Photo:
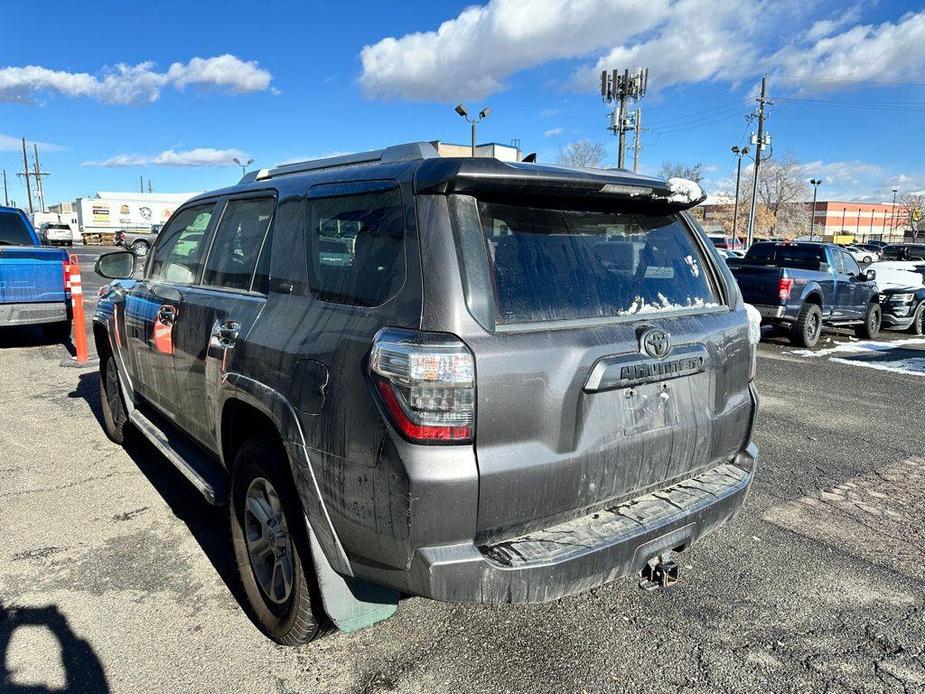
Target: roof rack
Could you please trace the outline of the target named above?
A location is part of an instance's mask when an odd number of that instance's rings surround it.
[[[431,143],[422,141],[391,146],[383,149],[287,164],[270,169],[262,169],[256,172],[248,172],[240,182],[261,181],[288,174],[377,163],[382,164],[423,159],[439,156],[437,151]]]

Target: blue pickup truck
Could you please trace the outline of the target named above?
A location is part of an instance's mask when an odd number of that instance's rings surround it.
[[[21,209],[0,206],[0,326],[41,325],[49,339],[64,341],[70,336],[72,318],[70,298],[66,275],[68,255],[63,249],[42,246],[34,229]]]
[[[853,327],[859,337],[870,339],[879,333],[882,318],[875,271],[870,269],[863,270],[849,253],[834,244],[781,242],[760,242],[752,245],[742,260],[729,262],[730,268],[737,281],[745,301],[754,305],[761,314],[763,323],[781,326],[788,330],[793,344],[811,348],[817,344],[823,327]]]

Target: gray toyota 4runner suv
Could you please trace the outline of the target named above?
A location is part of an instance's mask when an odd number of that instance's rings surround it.
[[[349,632],[391,616],[401,596],[417,595],[445,601],[504,603],[554,600],[642,571],[642,587],[669,586],[678,576],[672,553],[683,550],[737,513],[754,474],[757,449],[751,441],[757,398],[753,384],[757,322],[750,319],[735,282],[705,235],[684,211],[698,201],[698,187],[616,171],[588,170],[477,158],[439,158],[431,145],[420,143],[248,173],[238,185],[194,198],[177,210],[159,235],[141,271],[133,272],[134,257],[125,250],[100,257],[96,271],[114,280],[103,292],[94,316],[106,432],[116,443],[141,433],[212,503],[228,503],[234,551],[254,621],[273,639],[284,644],[305,643],[332,624]]]

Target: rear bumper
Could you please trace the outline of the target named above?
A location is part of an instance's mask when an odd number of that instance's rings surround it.
[[[545,602],[587,590],[621,577],[639,572],[649,559],[667,550],[686,548],[724,523],[739,511],[746,497],[755,472],[757,447],[752,443],[734,460],[657,492],[639,497],[616,507],[494,545],[478,547],[470,543],[417,549],[400,588],[411,593],[443,601],[493,603]]]
[[[63,322],[70,319],[67,306],[63,301],[53,303],[22,303],[0,304],[0,326],[9,326],[41,324]]]
[[[755,307],[759,312],[763,319],[781,320],[785,318],[786,306],[755,305]]]

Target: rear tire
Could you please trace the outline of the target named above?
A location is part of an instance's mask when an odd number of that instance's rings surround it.
[[[871,256],[864,256],[863,261],[864,263],[869,264],[873,262],[873,260]]]
[[[66,343],[70,338],[72,329],[72,325],[71,321],[61,321],[63,322],[50,323],[42,325],[42,330],[47,340],[57,343]]]
[[[871,339],[876,338],[880,331],[882,319],[882,313],[880,305],[876,303],[869,303],[863,324],[854,329],[857,337],[865,339]]]
[[[808,348],[812,348],[818,343],[822,328],[822,312],[820,307],[816,304],[810,303],[805,303],[801,309],[798,317],[791,329],[791,341],[794,345]]]
[[[143,241],[137,241],[133,243],[132,242],[130,250],[134,253],[136,257],[144,257],[148,254],[149,248],[148,244]]]
[[[251,439],[242,446],[235,459],[231,490],[230,521],[235,556],[242,583],[256,622],[263,632],[275,642],[289,646],[298,646],[309,642],[324,632],[326,620],[321,605],[320,594],[311,560],[304,516],[288,471],[288,464],[281,450],[264,439]]]
[[[119,382],[116,364],[114,357],[111,353],[106,353],[100,361],[100,388],[102,412],[105,432],[112,441],[120,445],[124,445],[128,439],[131,425],[128,418],[127,410]]]
[[[912,323],[907,330],[910,333],[916,335],[921,335],[925,334],[925,301],[919,303],[914,315]]]

